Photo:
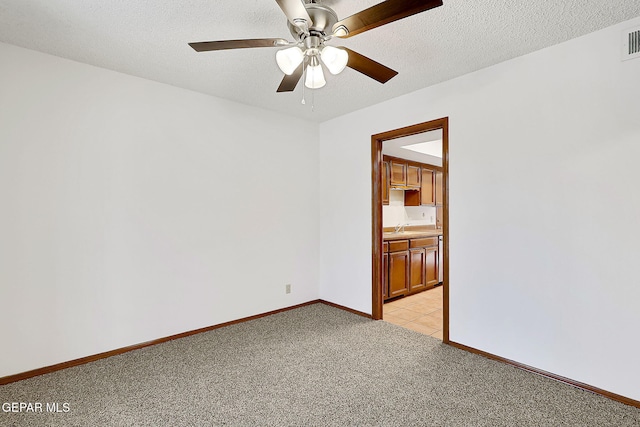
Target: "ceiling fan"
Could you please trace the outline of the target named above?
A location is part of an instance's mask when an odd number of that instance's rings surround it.
[[[276,92],[292,92],[306,72],[305,86],[312,89],[322,88],[326,83],[321,64],[322,62],[332,74],[339,74],[347,66],[381,83],[385,83],[399,73],[371,59],[345,47],[335,47],[325,44],[334,37],[347,38],[418,13],[443,5],[442,0],[387,0],[341,20],[331,8],[311,0],[307,3],[303,0],[275,0],[288,19],[288,27],[295,41],[291,42],[281,38],[271,38],[194,42],[189,44],[196,52],[263,47],[286,47],[276,53],[276,62],[285,75]]]

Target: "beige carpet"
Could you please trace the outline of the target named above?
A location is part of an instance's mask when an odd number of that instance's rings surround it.
[[[96,362],[0,387],[0,403],[12,402],[69,403],[69,411],[57,413],[0,413],[0,426],[597,426],[640,426],[640,410],[545,378],[444,345],[439,340],[384,322],[376,322],[321,304],[317,304],[139,350]]]

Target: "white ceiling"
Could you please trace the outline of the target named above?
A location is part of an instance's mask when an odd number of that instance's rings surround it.
[[[160,0],[134,1],[112,0],[0,0],[0,41],[196,91],[320,122],[407,93],[639,16],[640,0],[445,0],[443,6],[344,40],[333,40],[329,44],[345,46],[399,71],[399,75],[383,85],[351,69],[337,76],[327,75],[327,86],[314,92],[314,112],[308,94],[306,106],[300,105],[302,84],[292,93],[275,93],[283,76],[275,62],[275,48],[265,48],[197,53],[188,46],[187,42],[247,38],[280,37],[291,40],[284,15],[274,0]],[[381,0],[327,0],[319,2],[331,6],[342,19],[374,4]]]
[[[389,140],[383,141],[382,150],[383,154],[427,164],[442,166],[442,158],[429,155],[403,148],[403,146],[427,142],[438,141],[440,144],[443,137],[442,129],[430,131]]]

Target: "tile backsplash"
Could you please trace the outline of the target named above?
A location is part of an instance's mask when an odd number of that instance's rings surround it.
[[[420,225],[435,225],[436,208],[432,206],[404,206],[404,191],[400,190],[390,190],[389,206],[383,206],[383,227],[393,227],[399,224]]]

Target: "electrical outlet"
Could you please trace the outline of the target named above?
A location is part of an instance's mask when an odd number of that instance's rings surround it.
[[[286,284],[285,291],[286,294],[290,294],[291,292],[291,284]]]
[[[432,222],[434,222],[434,218],[432,215],[430,218],[431,223]]]

